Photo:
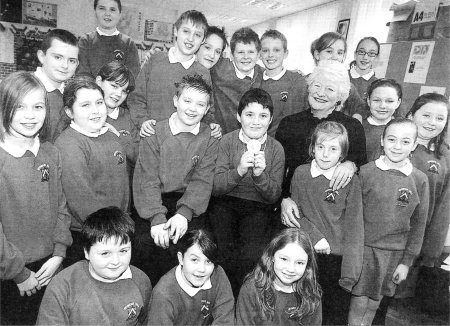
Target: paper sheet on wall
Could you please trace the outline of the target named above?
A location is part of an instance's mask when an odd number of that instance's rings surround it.
[[[425,86],[424,86],[421,86],[419,96],[428,93],[435,93],[440,94],[445,96],[446,92],[446,87]]]
[[[0,62],[7,63],[14,63],[14,35],[10,32],[8,28],[3,32],[0,32]]]
[[[422,0],[416,4],[414,13],[413,15],[411,24],[418,24],[432,21],[436,21],[439,4],[441,0]]]
[[[434,47],[436,41],[429,41],[427,42],[414,42],[412,45],[410,54],[405,73],[404,82],[408,83],[412,83],[425,84]]]
[[[375,76],[378,78],[385,78],[388,65],[389,61],[392,44],[381,44],[380,47],[380,52],[378,57],[376,66],[374,68]]]

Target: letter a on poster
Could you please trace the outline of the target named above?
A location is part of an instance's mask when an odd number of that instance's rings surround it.
[[[435,41],[431,41],[427,42],[414,42],[412,45],[410,54],[405,74],[404,82],[408,83],[412,83],[425,84],[433,51],[435,43]]]

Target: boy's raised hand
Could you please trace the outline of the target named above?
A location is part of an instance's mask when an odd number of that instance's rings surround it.
[[[164,230],[165,229],[169,231],[169,238],[172,240],[175,245],[181,237],[183,237],[187,230],[188,225],[188,221],[183,215],[179,214],[175,214],[173,217],[168,220],[164,226]]]
[[[325,254],[329,255],[331,252],[331,248],[328,242],[325,238],[323,238],[317,242],[314,246],[316,253]]]
[[[216,123],[210,123],[211,135],[213,138],[220,139],[222,136],[221,130],[222,132],[222,130],[220,125]]]
[[[151,119],[144,122],[143,123],[140,130],[140,135],[141,137],[145,137],[150,136],[155,134],[154,126],[156,125],[156,120]]]
[[[398,285],[399,284],[406,279],[408,274],[409,268],[409,266],[403,264],[399,264],[394,272],[392,279],[393,282]]]
[[[35,276],[39,282],[40,286],[46,286],[54,275],[56,271],[57,271],[63,260],[63,257],[57,256],[53,256],[44,263],[41,267],[38,272],[36,272]]]
[[[262,174],[266,167],[266,163],[265,158],[264,151],[258,151],[258,152],[254,154],[254,162],[253,175],[258,176],[259,176]]]
[[[21,283],[17,284],[17,286],[20,292],[20,295],[24,297],[25,293],[29,296],[36,293],[36,291],[41,289],[41,284],[40,286],[39,282],[35,276],[35,274],[32,270],[31,273],[28,279]]]
[[[169,240],[170,242],[169,236],[169,232],[167,228],[165,228],[165,224],[160,224],[151,227],[151,231],[150,232],[155,244],[160,247],[167,249],[169,246]]]
[[[237,168],[237,171],[240,176],[244,176],[247,173],[249,168],[254,166],[255,157],[253,152],[247,151],[241,156],[240,162]]]

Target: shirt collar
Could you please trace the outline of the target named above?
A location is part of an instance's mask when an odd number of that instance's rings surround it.
[[[272,77],[268,76],[266,72],[268,71],[266,69],[263,73],[263,80],[267,80],[271,79],[275,81],[277,81],[283,77],[287,70],[284,67],[283,70],[278,74]]]
[[[245,144],[247,144],[252,141],[254,140],[252,139],[251,139],[245,135],[242,129],[243,128],[241,128],[238,136],[241,141]],[[264,144],[266,142],[267,138],[267,132],[259,139],[256,140],[262,144]]]
[[[115,36],[120,34],[120,33],[117,29],[116,27],[115,31],[111,34],[107,34],[103,32],[99,29],[99,27],[96,28],[97,33],[101,36]]]
[[[176,266],[175,276],[177,281],[180,286],[188,295],[192,297],[196,295],[200,290],[204,290],[211,289],[212,287],[210,277],[201,287],[197,288],[193,287],[189,284],[187,282],[182,275],[182,269],[181,265]]]
[[[174,53],[175,49],[174,47],[171,47],[168,52],[168,55],[169,63],[173,64],[176,63],[180,63],[186,70],[188,69],[192,66],[196,59],[196,57],[194,54],[190,60],[181,62],[181,61],[176,58]]]
[[[253,68],[251,72],[247,75],[243,74],[242,72],[238,70],[234,62],[232,62],[234,66],[235,70],[235,71],[237,78],[242,79],[246,78],[244,77],[250,77],[248,78],[253,79],[254,74],[255,70],[255,68]]]
[[[117,120],[119,115],[119,107],[117,107],[110,113],[108,113],[108,117],[109,117],[114,120]]]
[[[360,75],[355,69],[354,67],[350,69],[350,73],[351,77],[357,79],[355,78],[360,78],[360,77],[366,80],[367,81],[375,74],[373,70],[372,70],[368,73],[364,75]]]
[[[122,274],[121,276],[116,279],[113,280],[101,279],[93,273],[91,271],[91,266],[89,263],[89,271],[92,277],[97,280],[106,283],[114,283],[120,280],[128,279],[132,279],[132,274],[131,270],[129,266],[128,267]]]
[[[329,180],[331,180],[335,171],[335,170],[340,163],[337,164],[331,168],[327,170],[324,170],[319,167],[315,159],[314,159],[311,164],[311,167],[310,172],[312,177],[315,178],[321,175],[322,175]]]
[[[179,134],[183,132],[176,126],[175,119],[177,112],[175,112],[170,116],[169,121],[169,125],[171,132],[174,136]],[[192,130],[188,131],[188,132],[193,134],[194,135],[198,135],[198,134],[200,130],[200,121]]]
[[[280,292],[288,293],[292,293],[294,292],[294,288],[293,290],[292,285],[289,291],[287,291],[283,289],[278,285],[276,284],[278,283],[273,282],[273,283],[275,290],[279,291]]]
[[[384,126],[385,124],[380,123],[376,121],[371,117],[373,116],[369,116],[367,119],[367,121],[370,125],[379,126]],[[392,120],[395,117],[391,117]]]
[[[24,156],[27,151],[30,151],[36,157],[38,153],[40,146],[40,144],[39,137],[35,137],[33,145],[28,149],[26,149],[10,144],[11,143],[0,142],[0,147],[1,147],[7,152],[14,157],[19,158]]]
[[[44,72],[42,68],[43,67],[37,67],[36,71],[34,73],[37,78],[41,81],[45,88],[47,92],[51,92],[57,89],[61,92],[61,95],[63,93],[65,85],[66,84],[62,83],[61,84],[59,88],[54,87],[47,75]]]
[[[96,138],[100,135],[105,134],[110,129],[106,126],[103,126],[98,133],[89,132],[83,129],[79,126],[73,121],[72,121],[70,125],[71,128],[82,134],[91,138]]]
[[[413,167],[412,163],[411,163],[408,158],[407,163],[407,164],[401,168],[392,168],[388,167],[384,161],[385,155],[381,155],[376,161],[375,159],[375,165],[380,169],[384,171],[391,170],[397,170],[408,176],[412,173]]]

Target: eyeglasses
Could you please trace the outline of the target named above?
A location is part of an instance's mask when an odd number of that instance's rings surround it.
[[[371,52],[367,52],[363,50],[357,50],[356,53],[361,56],[365,56],[366,54],[370,57],[375,57],[379,54],[377,53]]]

